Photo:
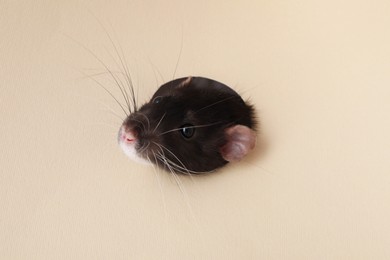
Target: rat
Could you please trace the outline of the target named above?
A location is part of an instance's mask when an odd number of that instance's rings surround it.
[[[150,100],[138,109],[135,107],[126,118],[120,127],[118,134],[118,144],[127,156],[136,161],[154,164],[165,170],[186,174],[198,174],[212,172],[230,162],[239,161],[255,147],[256,141],[256,123],[254,107],[243,100],[239,94],[227,85],[211,79],[202,77],[185,77],[170,81],[159,87]]]

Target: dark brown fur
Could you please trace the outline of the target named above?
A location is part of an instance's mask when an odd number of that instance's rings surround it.
[[[201,77],[191,77],[173,80],[161,86],[155,93],[150,101],[128,116],[123,123],[124,128],[132,131],[138,140],[135,147],[139,156],[149,160],[159,166],[166,169],[186,173],[196,173],[209,172],[225,165],[227,161],[221,156],[220,149],[226,144],[225,129],[235,125],[244,125],[254,130],[256,124],[253,107],[245,102],[236,92],[227,86],[217,81]],[[194,130],[193,136],[187,139],[182,132],[183,126],[190,126],[190,131]]]

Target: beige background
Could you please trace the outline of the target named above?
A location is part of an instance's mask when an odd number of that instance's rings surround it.
[[[389,0],[367,1],[280,1],[143,1],[3,1],[0,7],[0,259],[390,259],[390,4]],[[172,78],[181,47],[182,51],[176,76],[200,75],[213,78],[230,85],[255,104],[262,122],[264,146],[240,163],[232,165],[213,175],[192,179],[181,177],[181,191],[171,175],[129,161],[116,145],[116,134],[122,118],[121,111],[110,96],[85,74],[93,75],[119,97],[118,91],[103,72],[104,68],[90,52],[94,53],[113,70],[118,70],[111,57],[115,52],[103,28],[107,30],[117,45],[122,47],[139,91],[139,102],[147,101],[160,83]]]

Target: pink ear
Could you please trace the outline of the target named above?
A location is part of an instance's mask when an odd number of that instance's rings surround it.
[[[223,146],[221,147],[220,151],[222,156],[225,160],[230,162],[239,161],[251,150],[255,147],[256,139],[256,135],[254,131],[248,127],[243,125],[235,125],[225,130],[225,136],[228,142]]]

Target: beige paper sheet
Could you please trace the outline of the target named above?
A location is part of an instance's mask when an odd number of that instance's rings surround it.
[[[16,1],[0,1],[0,259],[390,259],[390,5],[388,0],[366,1],[279,1],[141,1]],[[140,105],[149,99],[159,84],[176,77],[192,75],[210,77],[230,85],[255,105],[261,122],[264,143],[242,162],[231,165],[210,176],[189,178],[180,176],[180,188],[172,175],[130,161],[118,148],[116,137],[123,114],[113,99],[87,75],[91,75],[121,97],[98,59],[115,71],[119,70],[113,60],[115,53],[106,31],[122,49],[136,86]]]

